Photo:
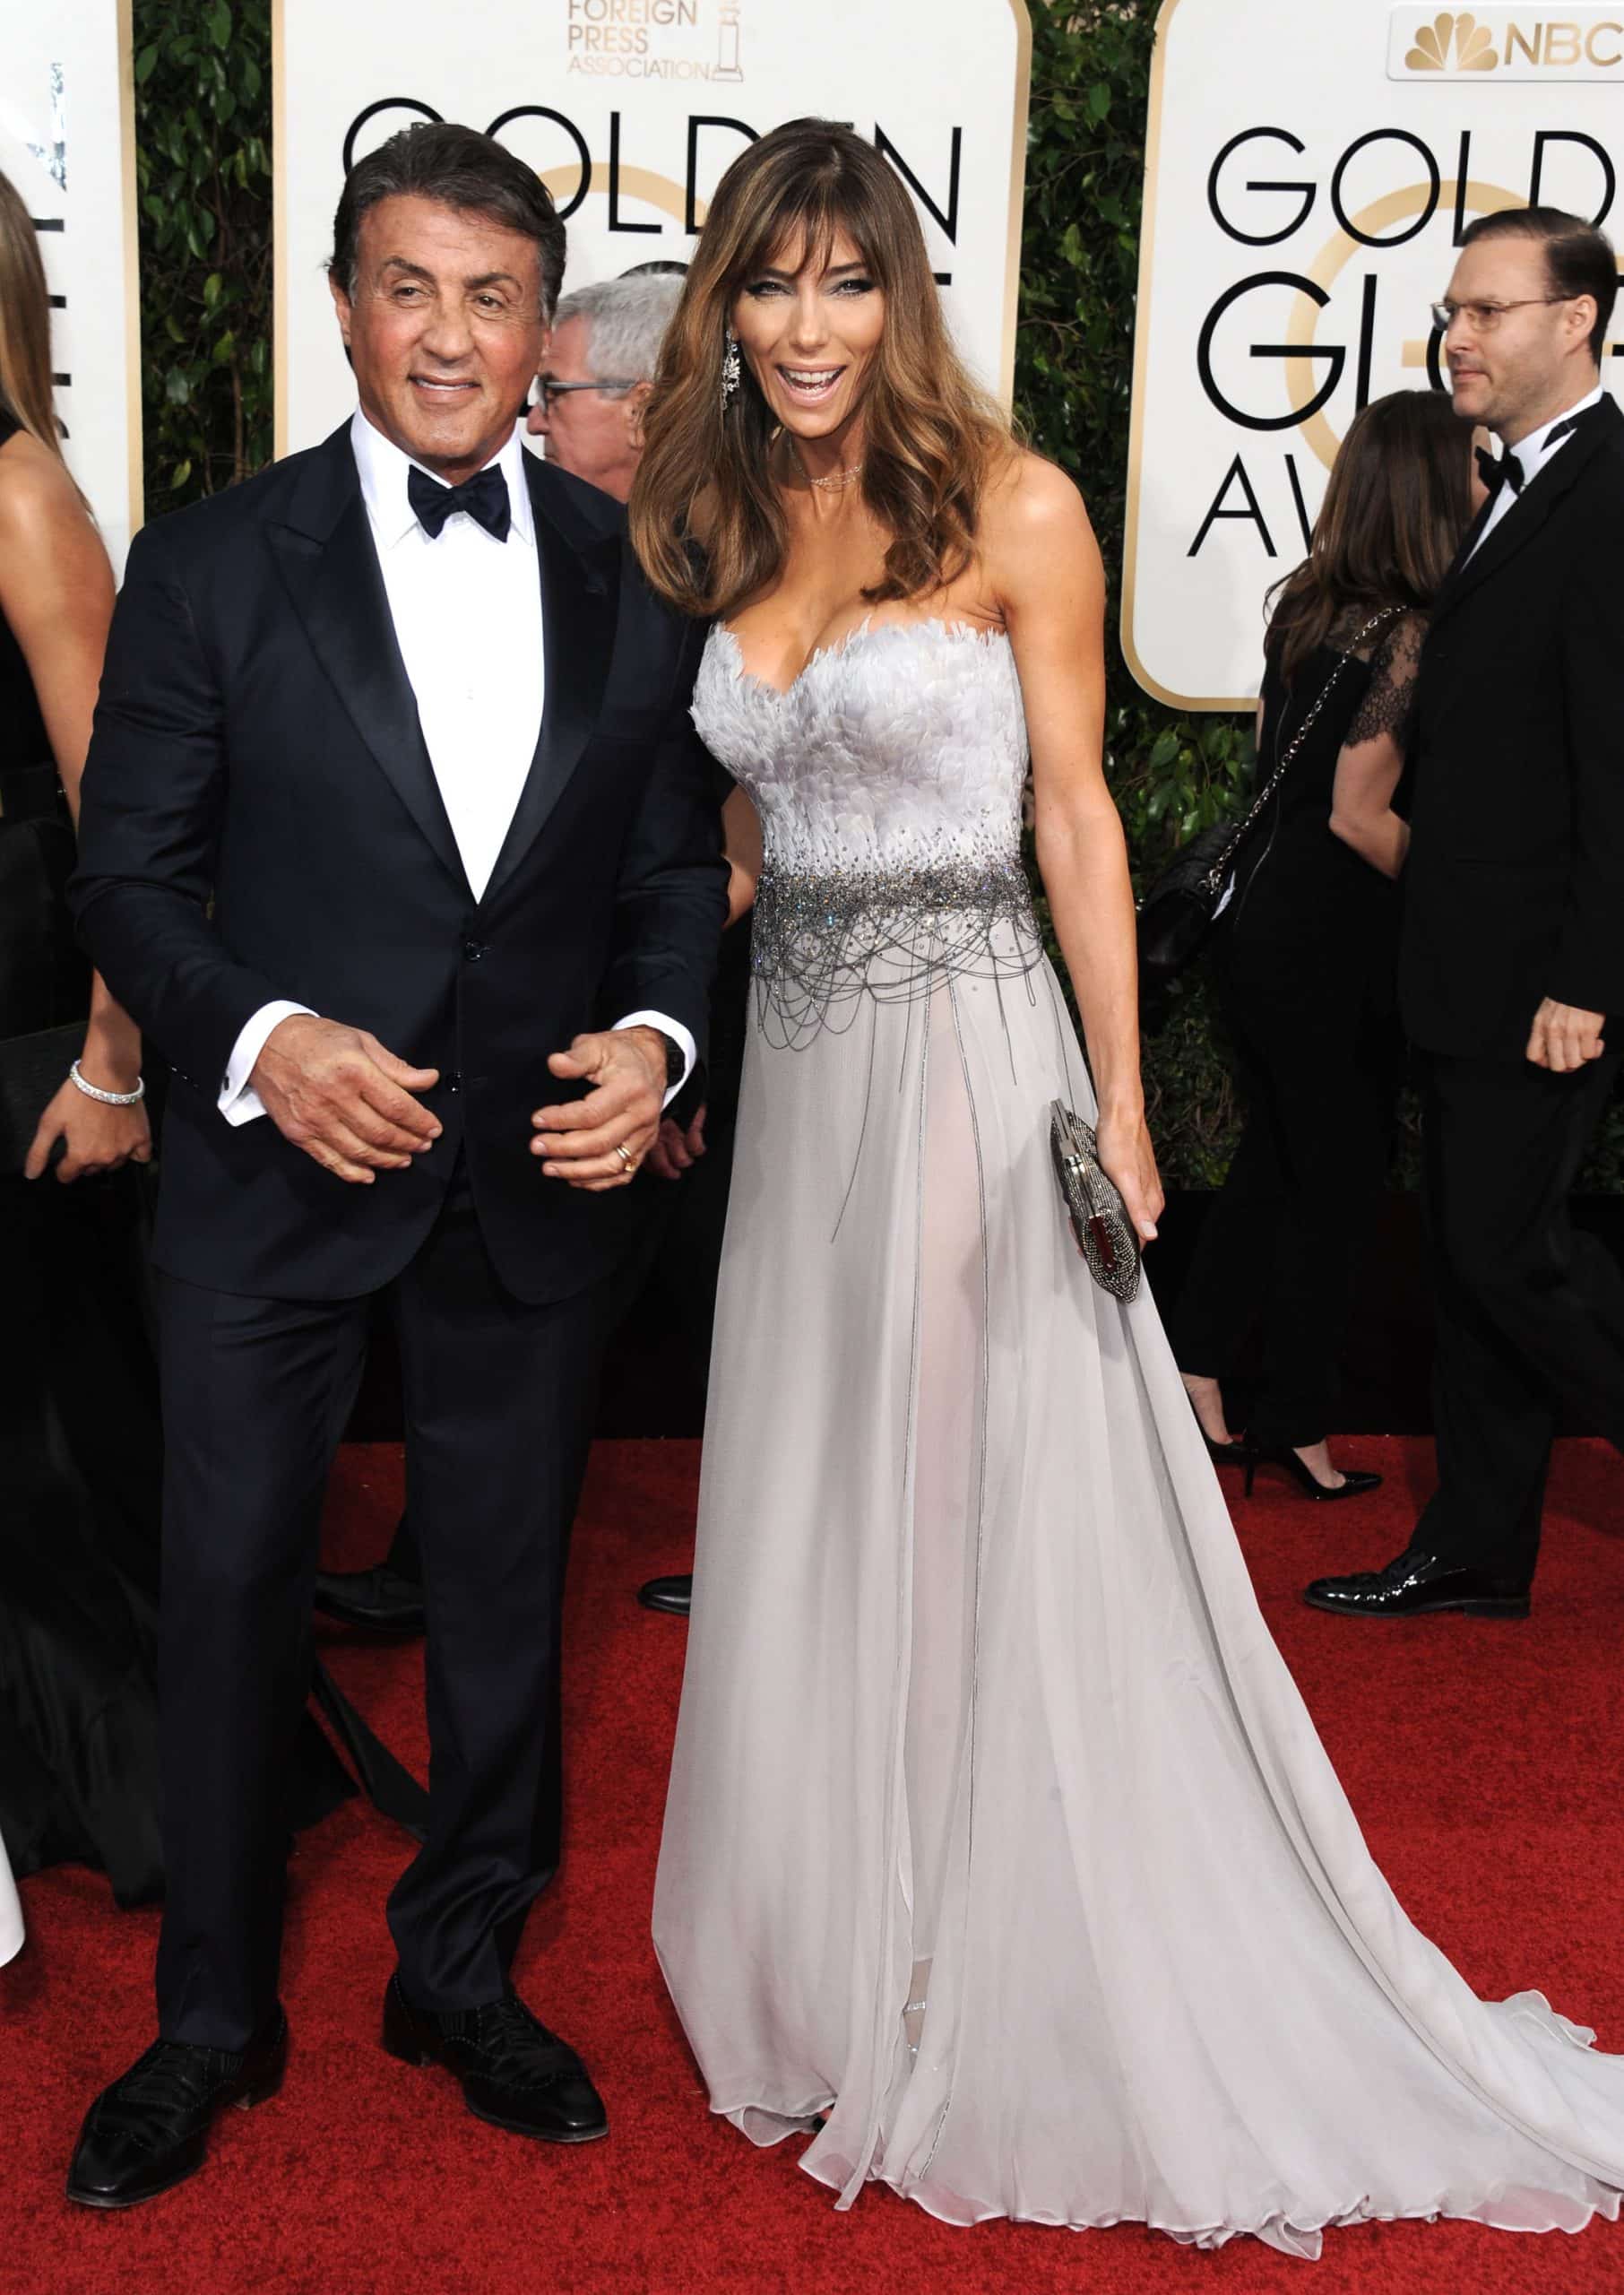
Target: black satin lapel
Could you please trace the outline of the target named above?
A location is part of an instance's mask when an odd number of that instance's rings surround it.
[[[618,545],[611,539],[583,553],[566,538],[542,507],[532,487],[543,617],[544,687],[541,724],[532,764],[483,898],[487,903],[499,892],[531,847],[578,763],[600,714],[615,637],[617,623]]]
[[[1478,539],[1492,508],[1493,500],[1491,497],[1482,503],[1462,539],[1459,548],[1433,601],[1430,619],[1435,621],[1448,607],[1475,550]]]
[[[1587,463],[1605,443],[1605,427],[1588,422],[1530,483],[1480,548],[1468,557],[1471,533],[1435,601],[1431,619],[1434,625],[1515,557],[1543,527],[1560,503],[1579,481]]]
[[[363,498],[357,489],[322,542],[282,527],[270,530],[285,580],[312,646],[370,752],[443,863],[472,898],[422,734],[415,697],[398,645]]]

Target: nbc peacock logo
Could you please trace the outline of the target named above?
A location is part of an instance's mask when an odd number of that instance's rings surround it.
[[[1499,63],[1490,30],[1471,13],[1439,13],[1430,24],[1420,27],[1404,58],[1406,68],[1414,72],[1446,71],[1452,65],[1459,72],[1492,72]]]

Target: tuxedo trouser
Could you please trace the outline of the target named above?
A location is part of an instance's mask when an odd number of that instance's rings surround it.
[[[389,1289],[402,1355],[409,1507],[421,1547],[427,1612],[430,1787],[428,1838],[390,1898],[389,1918],[407,1995],[428,2010],[472,2009],[501,1996],[529,1905],[548,1875],[549,1798],[565,1555],[587,1451],[599,1366],[623,1286],[618,1275],[560,1303],[527,1306],[504,1289],[485,1251],[470,1190],[460,1175],[429,1237]],[[167,1451],[160,1687],[167,1898],[156,1971],[160,2031],[167,2037],[237,2051],[263,2026],[276,2000],[282,1926],[290,1750],[307,1685],[310,1610],[324,1486],[359,1381],[369,1301],[288,1301],[221,1294],[165,1277],[160,1300]]]
[[[1524,1581],[1532,1578],[1538,1551],[1544,1487],[1559,1411],[1565,1407],[1590,1430],[1624,1449],[1624,1274],[1602,1244],[1572,1227],[1568,1195],[1616,1077],[1621,1054],[1611,1052],[1580,1070],[1558,1075],[1525,1061],[1424,1054],[1421,1068],[1425,1191],[1435,1296],[1433,1414],[1439,1481],[1415,1533],[1415,1543],[1447,1559]]]

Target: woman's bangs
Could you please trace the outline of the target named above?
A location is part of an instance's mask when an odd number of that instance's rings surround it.
[[[785,195],[745,244],[729,284],[730,294],[740,291],[752,279],[771,269],[794,275],[808,267],[827,267],[837,239],[843,231],[856,245],[860,260],[871,264],[871,252],[849,213],[838,182],[816,180],[786,186]]]

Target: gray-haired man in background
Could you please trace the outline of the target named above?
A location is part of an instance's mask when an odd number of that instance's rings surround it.
[[[639,273],[584,286],[561,299],[527,429],[546,440],[546,459],[623,502],[629,495],[643,446],[642,424],[662,338],[681,293],[681,273]]]

